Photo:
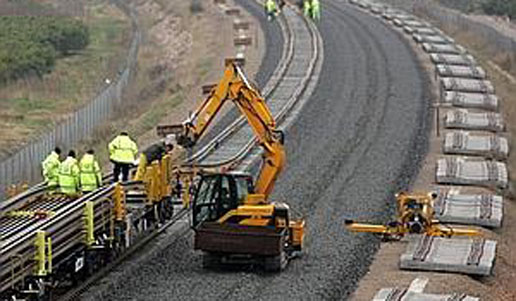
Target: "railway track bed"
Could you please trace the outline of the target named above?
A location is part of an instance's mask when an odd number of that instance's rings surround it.
[[[161,198],[157,201],[147,190],[145,182],[129,182],[121,184],[109,184],[91,193],[73,200],[59,194],[49,195],[41,183],[3,204],[2,212],[26,212],[27,216],[5,214],[0,217],[2,248],[0,255],[0,263],[7,268],[0,270],[1,298],[24,297],[33,298],[52,295],[52,291],[59,292],[53,299],[73,300],[149,241],[179,221],[184,222],[189,218],[189,210],[181,205],[181,199],[174,197]],[[315,26],[289,7],[280,19],[285,41],[283,58],[264,90],[265,99],[274,99],[269,102],[273,114],[278,121],[284,120],[294,108],[303,104],[299,100],[306,98],[306,87],[317,80],[316,67],[321,65],[320,52],[322,45]],[[255,142],[250,128],[246,127],[242,119],[238,119],[221,134],[192,156],[189,162],[201,166],[217,167],[228,166],[235,168],[250,155]],[[166,181],[173,182],[171,175],[165,173]],[[35,211],[46,215],[35,218]]]

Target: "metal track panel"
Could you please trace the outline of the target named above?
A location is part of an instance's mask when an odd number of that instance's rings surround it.
[[[282,14],[280,19],[280,26],[285,37],[285,42],[284,49],[280,63],[263,89],[262,94],[267,102],[270,94],[277,88],[285,74],[292,60],[294,52],[293,33],[287,22],[283,19],[284,15]],[[244,116],[240,116],[223,131],[220,133],[209,143],[202,148],[196,151],[193,155],[188,158],[187,163],[201,162],[222,143],[246,124]]]
[[[492,134],[480,134],[463,131],[453,131],[446,134],[443,143],[443,153],[448,154],[469,155],[502,160],[507,159],[509,151],[509,146],[507,138]]]
[[[33,245],[36,232],[40,230],[46,231],[53,241],[53,255],[58,256],[68,248],[74,247],[83,239],[81,231],[83,222],[82,218],[84,203],[89,200],[94,200],[101,201],[104,196],[109,195],[114,190],[114,186],[112,185],[98,190],[81,198],[64,202],[55,210],[55,216],[46,219],[38,220],[31,219],[31,223],[18,232],[8,234],[0,251],[0,266],[10,267],[11,261],[13,254],[20,255],[25,258],[27,262],[23,265],[25,269],[26,273],[31,273],[34,263],[30,260],[34,254]],[[10,286],[8,275],[11,270],[3,268],[0,272],[0,291],[4,290]]]
[[[40,183],[15,196],[4,201],[0,202],[0,215],[5,212],[19,209],[21,203],[27,199],[37,197],[46,193],[46,188],[44,183]]]
[[[268,105],[272,114],[279,124],[286,113],[290,110],[304,90],[305,87],[312,74],[317,57],[317,42],[314,36],[314,31],[304,19],[298,18],[296,12],[289,10],[285,10],[284,15],[288,21],[293,37],[293,52],[289,63],[284,73],[281,77],[281,81],[267,96]],[[200,150],[201,155],[193,155],[196,160],[196,164],[202,166],[218,166],[232,162],[250,152],[256,141],[252,129],[242,117],[240,123],[224,136],[216,139],[215,147],[211,146],[213,143],[207,146],[208,151]]]
[[[498,98],[495,94],[481,93],[462,92],[452,91],[445,91],[442,97],[442,101],[446,104],[450,104],[453,106],[465,108],[473,108],[486,110],[491,111],[498,111],[499,106],[499,102]]]
[[[504,119],[501,114],[495,113],[474,113],[467,110],[461,109],[455,109],[447,111],[444,120],[444,124],[445,128],[452,129],[479,130],[489,131],[494,132],[500,132],[504,131],[505,127]]]
[[[0,240],[5,241],[10,238],[14,235],[19,233],[24,230],[31,225],[34,221],[34,217],[16,217],[2,216],[0,219]],[[66,197],[58,195],[48,197],[42,196],[36,199],[25,207],[23,209],[27,211],[39,210],[43,210],[55,212],[65,206],[68,201]]]
[[[414,270],[437,271],[477,275],[487,276],[491,274],[494,264],[497,242],[492,240],[461,238],[447,238],[424,236],[417,236],[409,237],[410,241],[405,252],[401,255],[400,262],[400,268],[404,270]]]
[[[469,224],[497,228],[501,227],[503,216],[503,197],[498,195],[490,194],[467,194],[445,193],[440,195],[434,204],[437,219],[442,222],[449,223]]]
[[[29,262],[22,263],[23,267],[16,279],[30,274],[34,265],[30,261],[33,256],[33,244],[36,231],[41,230],[46,231],[48,236],[52,237],[55,257],[80,244],[85,236],[78,230],[83,228],[83,209],[85,201],[93,201],[102,204],[105,199],[111,195],[114,189],[113,185],[106,186],[94,192],[75,200],[65,201],[57,195],[49,198],[45,198],[40,202],[28,202],[45,193],[45,188],[40,185],[15,198],[2,208],[17,208],[21,205],[34,209],[38,208],[55,211],[55,215],[50,218],[39,220],[15,220],[5,217],[0,217],[1,232],[3,245],[0,254],[0,266],[8,266],[13,254],[23,255]],[[290,9],[286,9],[279,19],[283,32],[286,36],[286,42],[281,62],[264,90],[265,94],[276,101],[269,103],[272,112],[279,123],[286,118],[287,113],[299,106],[294,106],[299,98],[309,89],[305,87],[313,84],[314,66],[321,61],[318,49],[322,49],[322,44],[314,24],[307,21]],[[206,158],[217,155],[219,162],[211,161],[216,164],[224,164],[232,161],[237,162],[250,153],[254,144],[254,136],[242,126],[238,126],[238,119],[224,134],[228,139],[215,139],[212,144],[222,146],[214,151],[209,150]],[[0,291],[4,290],[10,286],[9,269],[0,269]],[[124,190],[135,189],[142,190],[141,183],[124,183]],[[106,209],[101,205],[95,206],[94,217],[102,216]],[[232,152],[223,152],[226,145],[238,145],[239,149],[234,148]],[[169,226],[165,225],[158,232]]]
[[[466,185],[472,185],[486,187],[496,189],[503,189],[507,188],[508,182],[508,170],[505,163],[480,159],[472,159],[464,157],[446,157],[438,160],[436,170],[436,183],[441,184]]]

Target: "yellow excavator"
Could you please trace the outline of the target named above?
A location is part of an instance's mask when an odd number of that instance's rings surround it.
[[[478,236],[482,234],[474,229],[454,226],[454,228],[440,223],[435,218],[434,201],[438,196],[436,192],[424,193],[413,193],[401,192],[396,194],[397,206],[397,219],[384,225],[379,225],[362,223],[358,223],[352,220],[346,220],[345,223],[349,230],[355,232],[364,232],[380,234],[384,240],[398,240],[407,234],[422,234],[430,236],[450,237],[453,236]]]
[[[236,172],[213,172],[201,171],[201,178],[197,185],[192,204],[192,222],[195,233],[194,249],[203,250],[203,267],[214,267],[226,264],[247,264],[260,265],[267,271],[280,271],[285,268],[289,260],[300,253],[303,243],[305,220],[295,219],[287,203],[272,202],[268,198],[273,189],[275,182],[285,163],[285,153],[283,145],[283,133],[277,130],[274,119],[259,91],[251,85],[241,66],[241,62],[234,59],[227,59],[223,77],[218,84],[211,88],[208,96],[190,118],[182,124],[158,126],[158,133],[161,137],[175,133],[177,143],[186,148],[194,147],[221,108],[228,100],[232,101],[247,120],[258,140],[259,145],[263,148],[263,160],[261,169],[254,184],[252,175]]]

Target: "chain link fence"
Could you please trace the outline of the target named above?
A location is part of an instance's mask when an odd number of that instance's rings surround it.
[[[125,64],[120,68],[119,76],[84,107],[73,113],[55,127],[52,131],[42,134],[13,155],[3,160],[0,164],[0,198],[3,198],[5,191],[9,185],[22,182],[33,183],[41,180],[41,162],[57,144],[64,149],[71,148],[84,138],[90,136],[98,125],[112,117],[122,100],[123,92],[128,85],[136,67],[138,52],[141,40],[141,33],[135,10],[131,5],[121,0],[111,0],[111,2],[124,12],[131,19],[132,31],[132,39]]]

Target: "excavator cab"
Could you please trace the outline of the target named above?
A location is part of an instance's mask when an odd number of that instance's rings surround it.
[[[223,174],[208,174],[202,175],[201,179],[198,185],[193,202],[193,213],[192,215],[194,228],[201,223],[206,222],[214,222],[231,210],[236,208],[243,203],[246,197],[249,193],[253,193],[253,181],[252,176],[244,173],[225,173]]]

